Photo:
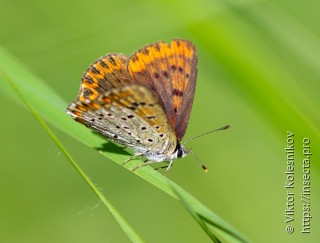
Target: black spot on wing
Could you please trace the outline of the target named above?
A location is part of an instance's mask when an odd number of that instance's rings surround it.
[[[176,96],[181,97],[183,96],[183,92],[182,91],[177,89],[173,89],[172,91],[172,95]]]

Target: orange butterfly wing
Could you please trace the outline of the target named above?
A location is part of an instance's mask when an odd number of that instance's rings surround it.
[[[175,132],[178,141],[180,141],[184,135],[187,128],[194,97],[197,72],[197,58],[196,49],[190,41],[176,39],[169,44],[162,42],[156,43],[145,47],[136,52],[130,57],[128,65],[128,70],[135,83],[143,85],[154,91],[154,93],[158,98],[164,109],[171,125]]]

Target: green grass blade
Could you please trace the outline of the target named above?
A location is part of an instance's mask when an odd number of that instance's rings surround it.
[[[174,186],[173,189],[176,193],[177,196],[180,200],[186,209],[192,216],[200,226],[203,230],[213,242],[247,242],[240,239],[235,235],[233,235],[233,232],[228,232],[228,227],[224,228],[221,228],[221,224],[217,224],[218,220],[212,221],[212,218],[199,214],[193,209],[192,204],[189,204],[187,200],[183,197],[184,196],[174,189]],[[211,229],[207,225],[213,226],[213,230],[209,230]]]
[[[43,118],[54,126],[87,145],[96,149],[106,142],[103,138],[94,134],[83,126],[74,122],[64,111],[67,105],[54,91],[45,85],[41,80],[36,77],[5,50],[0,48],[0,66],[10,77],[13,80],[23,96],[34,110]],[[173,197],[179,199],[176,192],[183,196],[184,200],[188,203],[199,216],[209,219],[226,232],[229,232],[233,238],[245,242],[249,241],[241,233],[214,213],[195,198],[179,186],[175,184],[168,179],[152,169],[151,167],[144,167],[134,172],[139,176],[162,190]],[[108,142],[108,152],[104,149],[98,149],[100,153],[120,164],[130,155],[121,153],[118,147]],[[12,99],[16,101],[18,100],[15,94],[10,88],[4,78],[0,76],[0,87],[2,92]],[[125,168],[132,169],[137,165],[139,161],[133,161]]]
[[[202,215],[198,215],[192,208],[191,205],[188,204],[186,200],[184,200],[183,196],[176,192],[177,195],[180,200],[187,210],[193,217],[204,231],[209,237],[213,242],[221,242],[217,236],[212,232],[210,230],[201,216]]]
[[[50,128],[45,122],[37,113],[28,103],[25,99],[15,84],[13,80],[11,80],[9,76],[0,69],[1,76],[5,79],[12,88],[16,95],[25,106],[33,115],[49,135],[50,137],[61,151],[66,157],[75,169],[85,181],[97,196],[103,204],[106,207],[116,220],[129,239],[133,242],[144,242],[123,217],[116,209],[106,198],[103,194],[89,178],[85,173],[78,165],[59,140]]]

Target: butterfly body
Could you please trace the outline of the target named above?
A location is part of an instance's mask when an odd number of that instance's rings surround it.
[[[83,76],[79,94],[76,101],[68,106],[67,111],[73,119],[100,133],[109,140],[132,148],[136,154],[145,156],[150,162],[161,162],[168,161],[170,167],[173,160],[185,156],[190,152],[180,142],[186,130],[192,105],[194,94],[197,69],[197,59],[195,47],[189,41],[181,40],[174,40],[169,44],[159,42],[145,47],[136,52],[129,58],[122,54],[108,54],[98,60],[90,66]]]

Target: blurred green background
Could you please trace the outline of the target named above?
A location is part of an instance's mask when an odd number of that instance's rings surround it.
[[[319,133],[320,75],[320,2],[315,0],[304,1],[215,1],[209,0],[189,1],[100,1],[14,1],[2,0],[0,4],[0,44],[14,55],[65,100],[66,105],[76,98],[83,72],[94,60],[108,52],[121,52],[128,55],[147,44],[160,40],[169,42],[174,38],[182,38],[190,40],[197,46],[199,60],[197,88],[189,126],[185,138],[231,123],[232,129],[199,139],[188,145],[210,170],[205,175],[191,156],[176,162],[168,176],[219,215],[233,225],[254,242],[315,242],[320,238],[319,181],[319,153],[320,137]],[[109,212],[101,205],[96,197],[72,167],[33,116],[6,92],[1,92],[2,108],[0,132],[1,161],[0,166],[0,242],[128,242],[127,238]],[[179,202],[138,177],[52,126],[56,134],[76,160],[146,242],[211,242]],[[285,230],[286,191],[285,186],[286,156],[285,152],[287,131],[293,131],[295,140],[295,214],[293,224],[295,231],[291,236]],[[312,152],[311,187],[311,234],[302,234],[302,207],[300,195],[302,188],[302,140],[305,136],[309,138]]]

